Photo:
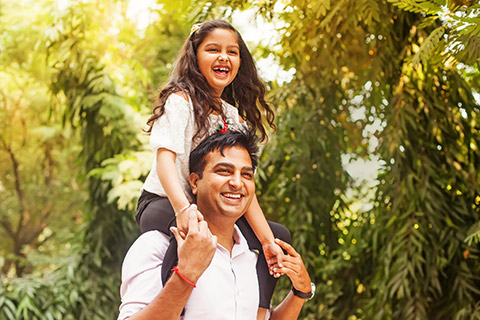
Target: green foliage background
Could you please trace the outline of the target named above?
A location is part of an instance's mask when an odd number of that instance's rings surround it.
[[[250,44],[257,59],[270,57],[285,70],[296,70],[292,79],[286,83],[269,81],[270,99],[276,106],[278,128],[264,148],[257,183],[262,209],[269,218],[287,225],[293,234],[293,245],[302,255],[317,288],[316,297],[305,304],[301,319],[480,319],[479,244],[480,240],[479,115],[480,6],[477,1],[416,0],[262,1],[154,1],[143,29],[128,15],[129,1],[104,0],[73,2],[35,1],[0,2],[0,118],[3,125],[0,129],[0,218],[1,254],[0,319],[115,319],[119,303],[120,265],[127,248],[137,235],[133,217],[137,195],[153,159],[142,130],[158,89],[166,80],[176,55],[192,23],[211,18],[233,19],[235,11],[248,10],[275,26],[278,38],[275,45]],[[376,177],[369,181],[360,179],[347,169],[359,161],[381,166]],[[287,280],[281,280],[275,299],[278,303],[290,288]]]

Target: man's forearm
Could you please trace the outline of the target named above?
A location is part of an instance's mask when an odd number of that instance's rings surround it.
[[[165,286],[154,300],[143,309],[128,319],[135,320],[141,320],[146,319],[153,320],[157,319],[168,320],[178,320],[185,305],[192,292],[193,287],[180,278],[176,273],[173,273],[169,280],[167,282]]]
[[[290,320],[297,319],[304,304],[305,300],[294,295],[292,291],[290,291],[286,298],[273,310],[269,319],[274,320]]]

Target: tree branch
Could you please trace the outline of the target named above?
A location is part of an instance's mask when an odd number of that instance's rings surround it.
[[[12,239],[15,239],[15,235],[16,236],[12,229],[12,227],[10,223],[7,219],[2,219],[0,222],[0,226],[4,227],[3,228],[10,237],[12,237]]]
[[[12,165],[14,175],[15,189],[20,206],[20,216],[16,232],[17,236],[20,229],[23,224],[24,217],[26,209],[26,202],[23,191],[21,185],[21,179],[19,171],[19,164],[13,151],[9,144],[0,136],[0,139],[4,148],[9,155]]]

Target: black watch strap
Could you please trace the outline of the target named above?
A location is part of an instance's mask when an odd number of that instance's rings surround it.
[[[294,287],[292,285],[292,291],[294,295],[300,298],[309,300],[313,298],[315,291],[315,284],[313,283],[311,283],[311,290],[309,293],[305,293],[298,290]]]

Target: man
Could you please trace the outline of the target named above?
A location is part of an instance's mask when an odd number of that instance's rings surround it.
[[[121,304],[119,319],[179,319],[182,314],[182,319],[297,319],[305,299],[313,295],[310,279],[301,258],[290,245],[280,240],[275,241],[288,252],[281,265],[276,265],[275,273],[285,274],[291,279],[293,288],[281,304],[272,311],[262,308],[258,308],[259,292],[256,270],[257,254],[249,249],[245,239],[235,223],[243,214],[251,203],[255,191],[254,173],[257,162],[256,153],[258,149],[254,139],[248,134],[240,132],[230,132],[222,134],[214,134],[201,143],[190,155],[190,184],[197,203],[189,208],[189,230],[184,240],[175,227],[171,229],[178,243],[178,262],[171,277],[163,287],[161,279],[161,269],[165,253],[169,244],[169,238],[159,231],[150,231],[143,234],[137,239],[128,252],[122,268]],[[196,208],[204,215],[204,221],[197,221]]]

